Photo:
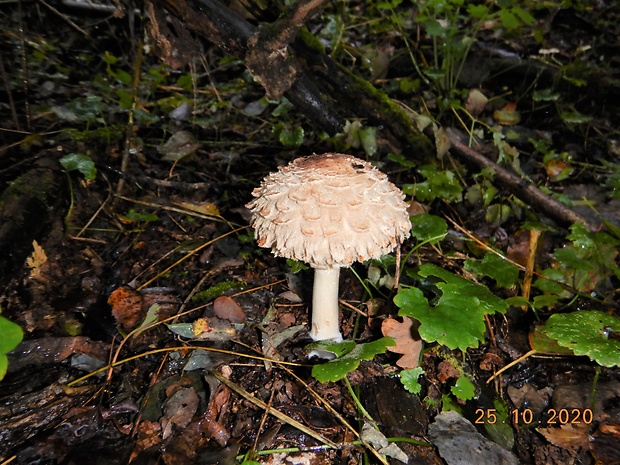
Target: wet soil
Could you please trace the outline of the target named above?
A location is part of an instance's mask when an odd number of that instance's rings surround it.
[[[216,50],[206,50],[211,72],[198,75],[200,89],[208,103],[180,120],[164,110],[166,97],[193,94],[177,85],[181,72],[165,68],[163,82],[148,82],[142,117],[127,125],[127,110],[110,111],[124,95],[111,89],[110,57],[138,43],[124,21],[92,13],[77,16],[92,36],[88,40],[58,16],[31,8],[7,11],[3,16],[13,21],[3,41],[16,55],[1,54],[16,102],[32,101],[31,134],[24,139],[5,106],[2,115],[5,139],[0,157],[0,180],[5,197],[11,186],[26,185],[10,199],[11,211],[3,228],[0,303],[3,315],[23,327],[26,341],[9,355],[9,372],[0,385],[0,463],[31,464],[152,464],[233,464],[248,459],[268,464],[285,463],[336,464],[380,463],[375,442],[359,438],[365,421],[358,400],[385,437],[395,439],[408,464],[444,464],[428,426],[450,402],[485,436],[506,448],[520,464],[620,464],[620,371],[577,357],[531,357],[491,381],[493,374],[529,350],[528,332],[537,318],[518,307],[490,318],[488,343],[464,353],[436,347],[420,356],[425,375],[418,396],[404,389],[397,376],[399,355],[389,352],[363,362],[342,381],[321,383],[312,378],[312,366],[320,361],[308,359],[308,316],[312,278],[311,269],[293,273],[290,264],[257,247],[248,226],[251,191],[267,173],[299,155],[334,149],[329,140],[296,149],[284,147],[274,139],[274,128],[249,106],[259,104],[264,92],[243,78],[243,66]],[[341,327],[345,337],[367,342],[381,337],[381,322],[398,314],[389,290],[373,302],[356,276],[368,273],[361,264],[341,274]],[[20,42],[14,27],[20,18],[28,20],[39,60],[30,71],[29,97],[19,84]],[[442,205],[436,211],[475,220],[467,225],[479,236],[504,245],[521,243],[512,227],[489,229],[483,222],[483,211],[458,211]],[[476,399],[461,403],[448,393],[458,377],[455,366],[464,367],[477,383]],[[81,172],[64,170],[57,160],[70,153],[83,153],[95,162],[97,175],[87,182]],[[177,162],[166,158],[172,151],[163,144],[180,128],[192,130],[191,153]],[[103,95],[98,112],[67,104],[87,95]],[[383,168],[394,180],[412,180],[414,176],[395,163],[383,162]],[[494,428],[500,397],[509,407],[507,428]],[[436,248],[427,246],[413,260],[439,261]],[[46,21],[60,21],[64,37],[51,36]],[[312,124],[293,112],[292,118],[307,129]],[[546,251],[558,245],[551,235]],[[618,296],[611,291],[611,309]],[[102,126],[99,111],[107,115]],[[390,456],[388,463],[403,463]]]

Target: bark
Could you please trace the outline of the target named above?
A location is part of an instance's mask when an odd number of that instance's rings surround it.
[[[298,30],[312,13],[321,5],[322,1],[297,2],[277,21],[269,25],[263,25],[261,30],[214,0],[152,0],[156,8],[163,8],[182,22],[191,31],[226,51],[244,60],[249,57],[254,74],[272,96],[283,93],[303,114],[328,133],[334,134],[342,130],[345,118],[363,118],[370,124],[381,128],[393,149],[412,152],[417,159],[434,155],[433,143],[419,131],[409,116],[384,93],[337,63],[326,54],[320,44],[308,33]],[[267,56],[274,56],[276,60],[268,61]],[[335,111],[335,107],[342,109],[341,115]],[[269,49],[269,44],[280,49]],[[281,49],[288,43],[286,50]]]

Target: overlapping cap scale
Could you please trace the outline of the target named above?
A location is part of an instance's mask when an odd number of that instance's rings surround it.
[[[256,198],[246,205],[252,211],[252,222],[258,243],[262,247],[272,248],[275,255],[305,262],[314,268],[348,267],[354,262],[377,258],[392,251],[395,247],[409,237],[411,226],[403,193],[381,172],[368,162],[346,154],[326,153],[297,159],[267,176],[252,194]]]

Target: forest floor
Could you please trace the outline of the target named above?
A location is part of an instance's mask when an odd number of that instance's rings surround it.
[[[399,151],[380,128],[352,116],[341,134],[327,135],[285,100],[269,101],[239,60],[205,43],[191,67],[172,69],[152,53],[141,18],[58,3],[58,9],[42,1],[0,6],[0,94],[0,348],[0,358],[8,352],[8,371],[0,383],[0,464],[229,464],[240,463],[359,464],[365,463],[454,464],[620,464],[620,304],[618,254],[620,223],[620,133],[617,125],[620,96],[619,12],[603,1],[581,6],[492,11],[480,28],[473,11],[451,5],[461,33],[442,22],[446,12],[397,2],[351,2],[347,13],[334,1],[308,25],[333,55],[421,119],[438,146],[436,158]],[[275,256],[255,243],[246,206],[263,177],[301,155],[342,151],[373,162],[405,193],[414,224],[413,236],[401,246],[400,287],[394,290],[394,256],[342,270],[340,288],[341,330],[357,347],[332,363],[308,358],[312,269]],[[586,223],[572,225],[544,214],[510,192],[490,174],[448,150],[448,126],[470,133],[478,151],[584,217]],[[18,324],[25,336],[19,347],[8,347],[5,320]],[[432,65],[438,42],[456,49]],[[463,30],[477,35],[466,53]],[[473,309],[482,302],[491,302],[488,310]]]

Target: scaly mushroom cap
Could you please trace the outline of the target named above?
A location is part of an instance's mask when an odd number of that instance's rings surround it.
[[[275,255],[308,263],[311,267],[320,269],[349,266],[354,262],[376,259],[389,252],[409,237],[411,226],[403,193],[381,172],[368,162],[346,154],[326,153],[297,159],[266,177],[259,188],[254,189],[252,195],[256,198],[246,205],[252,211],[252,222],[258,243],[262,247],[272,248]]]

